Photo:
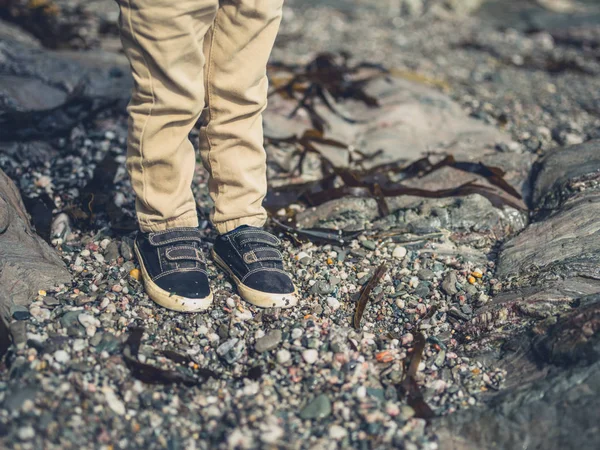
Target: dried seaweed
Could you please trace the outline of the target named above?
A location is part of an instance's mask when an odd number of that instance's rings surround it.
[[[424,400],[423,395],[416,381],[416,376],[424,351],[426,340],[422,333],[418,333],[415,337],[412,356],[410,364],[405,376],[398,388],[402,395],[406,398],[408,405],[414,409],[416,417],[426,419],[435,418],[435,414]]]
[[[283,223],[271,217],[271,221],[275,227],[280,229],[295,241],[298,241],[302,239],[319,244],[328,244],[344,246],[348,244],[362,232],[348,232],[339,230],[323,229],[319,228],[301,229]]]
[[[452,155],[448,155],[434,164],[429,157],[422,158],[407,165],[401,161],[382,164],[368,169],[344,168],[335,167],[333,163],[315,147],[314,143],[322,143],[340,148],[349,148],[341,142],[324,138],[323,133],[317,130],[309,130],[300,137],[293,136],[283,139],[272,139],[271,143],[277,144],[283,142],[296,144],[301,155],[300,160],[293,172],[302,173],[302,164],[307,153],[311,152],[319,155],[321,163],[322,180],[272,189],[265,202],[268,209],[275,210],[295,202],[301,202],[311,206],[317,206],[325,202],[345,197],[371,198],[376,199],[380,215],[385,216],[390,213],[386,198],[406,195],[427,198],[459,197],[474,194],[478,194],[486,198],[496,207],[507,205],[519,210],[527,210],[520,194],[504,178],[505,173],[502,169],[480,163],[456,161]],[[428,190],[407,186],[396,180],[406,180],[430,174],[444,167],[449,167],[485,178],[492,186],[481,184],[473,180],[456,187],[438,190]],[[362,159],[355,161],[349,156],[349,165],[360,166],[368,159],[362,154]]]
[[[349,65],[350,54],[342,52],[338,54],[328,53],[320,53],[310,62],[304,66],[275,63],[269,66],[271,70],[286,72],[290,75],[287,80],[282,81],[275,77],[271,77],[271,84],[276,87],[268,95],[279,94],[298,101],[295,107],[289,116],[293,118],[300,109],[306,110],[315,129],[323,131],[327,124],[324,118],[318,114],[315,108],[315,101],[319,100],[333,113],[349,123],[357,123],[358,120],[346,116],[337,110],[333,103],[346,99],[353,99],[361,102],[370,107],[375,107],[379,106],[378,100],[365,92],[365,86],[372,78],[389,75],[389,71],[382,66],[368,63],[362,63],[355,65]],[[358,75],[366,70],[370,74],[362,76]]]
[[[387,270],[387,266],[385,263],[381,263],[376,270],[374,274],[369,281],[365,286],[362,291],[360,295],[355,313],[353,320],[353,325],[355,329],[359,329],[361,320],[364,313],[364,311],[369,300],[369,297],[371,292],[384,276]]]
[[[82,188],[77,201],[72,204],[67,205],[64,211],[74,220],[78,227],[85,229],[85,228],[94,226],[99,216],[104,215],[111,221],[111,229],[114,231],[127,233],[137,229],[137,224],[134,218],[126,214],[123,210],[114,203],[114,196],[115,178],[120,165],[115,159],[115,155],[109,152],[101,162],[96,166],[92,179]]]
[[[131,371],[133,376],[143,382],[151,384],[182,384],[188,386],[194,386],[199,384],[209,378],[220,378],[218,374],[208,369],[201,368],[195,371],[198,376],[190,376],[179,372],[164,369],[140,362],[137,358],[142,337],[144,332],[143,328],[136,327],[129,330],[129,335],[127,340],[124,345],[122,355],[126,364]],[[176,355],[178,360],[182,361],[187,357],[175,353],[167,351],[165,356],[172,358]]]

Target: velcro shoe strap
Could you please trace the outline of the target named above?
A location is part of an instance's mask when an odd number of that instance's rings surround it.
[[[201,243],[201,234],[197,228],[176,228],[149,234],[149,241],[152,246],[160,246],[180,242],[186,242],[193,241]]]
[[[243,259],[245,263],[250,264],[257,262],[264,261],[282,261],[282,254],[278,250],[271,248],[257,248],[247,252],[243,254]]]
[[[242,246],[248,243],[258,243],[273,246],[278,246],[282,243],[278,238],[267,232],[259,229],[253,229],[251,230],[242,230],[234,234],[233,238],[237,241],[238,245]]]
[[[178,246],[167,249],[165,253],[167,260],[172,261],[191,261],[204,262],[203,255],[201,251],[193,247],[189,246]]]

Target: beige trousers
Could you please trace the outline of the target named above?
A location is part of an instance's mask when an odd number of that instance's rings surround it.
[[[266,65],[280,24],[283,0],[118,0],[121,13],[119,21],[123,46],[131,65],[135,86],[129,106],[129,130],[127,166],[135,193],[138,220],[142,231],[158,231],[175,227],[198,225],[195,200],[191,188],[197,158],[188,136],[204,109],[207,108],[207,122],[201,129],[200,155],[204,166],[210,174],[209,189],[215,205],[210,218],[220,234],[242,225],[262,226],[267,218],[262,202],[266,193],[266,155],[263,147],[262,112],[266,106],[268,83],[266,75]]]

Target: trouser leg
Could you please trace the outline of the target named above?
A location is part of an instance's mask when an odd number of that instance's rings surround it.
[[[262,113],[266,106],[268,85],[266,67],[280,24],[283,0],[222,0],[214,24],[205,41],[205,50],[207,61],[205,77],[208,109],[208,123],[201,131],[201,154],[203,162],[210,174],[209,190],[215,204],[211,217],[213,223],[220,233],[225,233],[243,224],[261,226],[265,223],[267,215],[262,203],[267,190],[266,169],[266,156],[263,144]]]
[[[203,48],[204,37],[213,23],[218,7],[218,0],[118,0],[121,13],[119,22],[124,50],[130,62],[134,80],[132,98],[128,107],[129,123],[127,166],[136,196],[136,209],[141,231],[158,231],[175,227],[198,225],[195,200],[191,188],[196,159],[194,149],[187,136],[204,108],[204,70],[205,60]]]

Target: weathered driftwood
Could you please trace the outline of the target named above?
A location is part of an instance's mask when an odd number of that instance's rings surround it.
[[[0,321],[9,322],[12,310],[16,305],[27,306],[39,290],[70,282],[71,277],[64,264],[56,252],[35,233],[30,224],[29,218],[19,193],[13,182],[0,169]],[[0,342],[0,348],[6,342]],[[0,341],[2,336],[0,332]]]

